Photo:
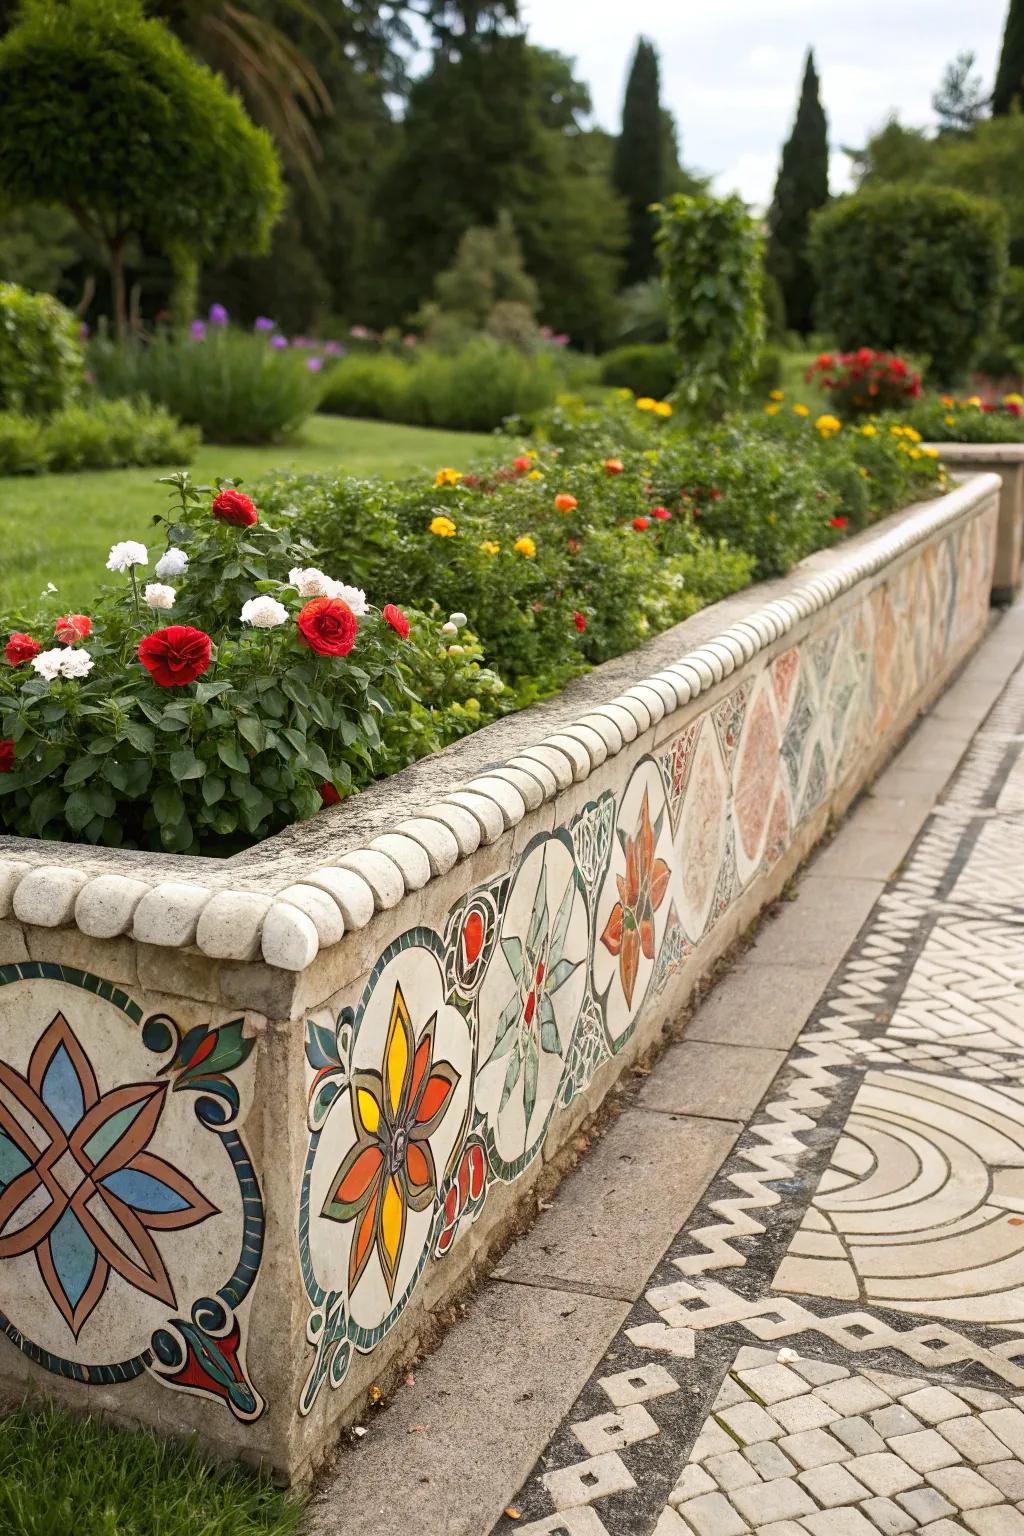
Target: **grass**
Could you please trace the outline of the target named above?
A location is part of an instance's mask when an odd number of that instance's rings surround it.
[[[69,610],[86,609],[98,583],[106,578],[105,563],[110,544],[130,537],[145,542],[152,534],[152,516],[166,506],[167,488],[154,483],[158,476],[180,466],[0,479],[0,522],[5,554],[0,580],[0,612],[31,609],[48,582],[54,582]],[[278,468],[396,477],[435,470],[442,465],[464,466],[469,458],[503,451],[491,437],[318,415],[308,422],[299,441],[283,446],[256,448],[203,445],[190,468],[194,479],[201,483],[218,475],[248,482]]]
[[[113,1429],[91,1417],[73,1417],[55,1408],[33,1402],[0,1418],[0,1530],[7,1536],[295,1536],[302,1516],[301,1502],[237,1466],[212,1465],[190,1444],[161,1440],[148,1433]]]

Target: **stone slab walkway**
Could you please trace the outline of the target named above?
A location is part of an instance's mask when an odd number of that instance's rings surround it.
[[[342,1536],[377,1528],[435,1536],[839,1536],[1024,1536],[1024,666],[1024,604],[1009,612],[800,883],[799,891],[719,984],[530,1233],[511,1249],[463,1319],[354,1449],[344,1451],[310,1509],[308,1536]]]

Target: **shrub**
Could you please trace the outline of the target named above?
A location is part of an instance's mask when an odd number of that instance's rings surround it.
[[[108,469],[132,466],[185,464],[193,458],[200,436],[194,428],[185,427],[167,412],[144,399],[136,402],[93,400],[68,407],[43,420],[0,412],[0,475]]]
[[[940,383],[952,382],[967,371],[995,322],[1006,261],[1006,218],[1000,206],[951,189],[899,185],[864,191],[841,200],[814,216],[810,248],[818,280],[820,321],[844,349],[862,345],[928,355],[930,375]]]
[[[766,392],[779,387],[783,377],[783,350],[775,345],[766,345],[762,350],[756,371],[752,380],[752,390],[759,392]]]
[[[14,284],[0,282],[0,410],[33,415],[43,415],[61,408],[74,398],[81,384],[83,369],[82,353],[78,340],[78,323],[70,312],[50,295],[33,293]]]
[[[761,290],[763,275],[763,248],[757,226],[737,195],[725,199],[677,194],[661,208],[657,245],[668,295],[670,336],[678,355],[679,399],[698,415],[721,416],[746,391],[756,372],[765,329]]]
[[[40,473],[48,468],[48,458],[45,450],[43,424],[39,419],[9,412],[0,413],[0,476]]]
[[[212,441],[256,444],[282,440],[295,432],[318,405],[322,388],[321,378],[309,365],[318,360],[295,348],[275,348],[265,336],[243,333],[225,325],[196,323],[191,337],[163,331],[151,340],[117,344],[101,339],[90,345],[89,359],[100,391],[107,396],[149,397],[186,422],[201,427],[204,436]]]
[[[557,359],[546,351],[529,358],[520,351],[480,337],[452,355],[421,347],[408,359],[381,354],[346,357],[333,366],[326,378],[321,409],[326,411],[452,429],[487,431],[499,426],[508,416],[528,414],[550,403],[562,385],[562,373]]]
[[[990,376],[1001,377],[1024,372],[1024,275],[1024,267],[1014,265],[1009,267],[1006,273],[995,332],[975,362],[979,371]]]
[[[835,410],[844,417],[874,415],[881,411],[901,409],[921,394],[921,378],[901,357],[862,346],[855,352],[821,354],[806,372],[806,382],[819,381]]]
[[[604,384],[628,388],[637,396],[661,399],[670,394],[676,382],[678,371],[678,362],[675,350],[671,343],[657,344],[636,344],[617,348],[607,353],[601,360],[601,379]]]
[[[1024,442],[1024,396],[1011,394],[998,401],[986,402],[976,395],[965,400],[952,397],[931,395],[917,402],[912,410],[903,414],[901,419],[909,423],[927,440],[933,442]]]
[[[109,564],[120,580],[101,593],[84,623],[69,631],[54,600],[31,624],[6,625],[26,634],[0,671],[0,736],[6,744],[0,781],[0,822],[6,832],[130,847],[225,853],[314,813],[376,776],[432,751],[489,717],[501,684],[480,665],[480,648],[468,633],[454,647],[435,618],[366,605],[362,592],[339,587],[310,566],[312,551],[285,526],[271,528],[235,489],[226,508],[245,523],[222,520],[225,498],[191,488],[186,474],[171,477],[175,502],[163,529],[172,548],[188,556],[187,569],[174,577],[156,567],[156,587],[139,579],[148,573],[148,551],[132,541],[113,546]]]

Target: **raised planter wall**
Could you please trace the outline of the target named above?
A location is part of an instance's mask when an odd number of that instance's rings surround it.
[[[834,815],[845,807],[979,639],[987,625],[1000,483],[985,475],[806,562],[786,580],[740,594],[577,683],[558,699],[491,728],[344,805],[228,861],[133,855],[5,838],[0,857],[0,1387],[42,1389],[67,1402],[172,1431],[191,1429],[218,1451],[268,1461],[285,1478],[304,1474],[418,1341],[426,1321],[509,1224],[540,1174],[629,1063],[654,1043],[700,977],[780,890]]]
[[[998,473],[1001,478],[999,525],[993,574],[992,603],[1004,606],[1012,601],[1020,587],[1022,559],[1024,555],[1024,443],[987,444],[957,443],[936,443],[943,463],[959,474]]]

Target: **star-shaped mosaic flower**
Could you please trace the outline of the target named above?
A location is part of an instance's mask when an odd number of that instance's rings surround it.
[[[64,1017],[59,1012],[34,1046],[25,1076],[0,1061],[0,1261],[34,1253],[45,1288],[76,1338],[105,1293],[111,1270],[133,1288],[176,1308],[175,1291],[152,1233],[194,1227],[218,1211],[186,1176],[161,1157],[146,1150],[156,1132],[168,1089],[167,1082],[124,1083],[101,1095],[91,1062]]]

